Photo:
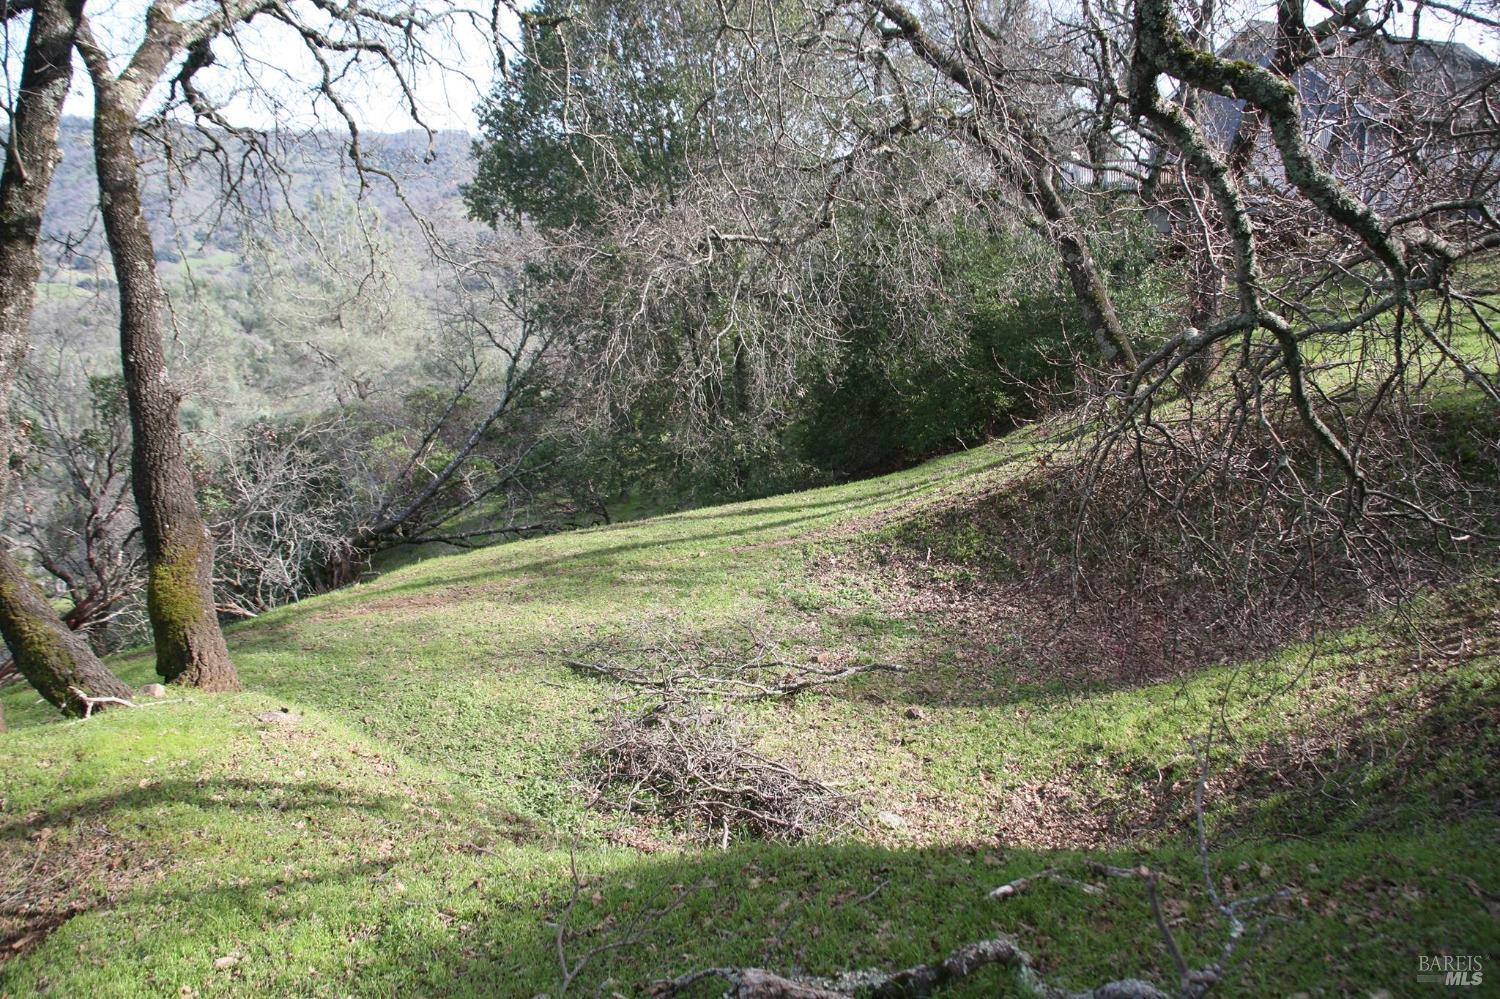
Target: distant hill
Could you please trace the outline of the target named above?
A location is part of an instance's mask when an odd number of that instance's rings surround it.
[[[415,212],[446,238],[482,229],[465,214],[460,188],[472,174],[469,135],[450,131],[435,135],[430,159],[426,135],[412,132],[363,136],[366,161],[397,179],[410,211],[390,181],[372,176],[364,187],[349,161],[346,137],[330,131],[278,138],[276,186],[246,181],[244,171],[226,175],[217,160],[189,156],[203,138],[184,131],[169,163],[159,142],[141,141],[145,210],[154,231],[161,274],[173,307],[172,349],[187,390],[182,419],[187,427],[226,426],[263,414],[283,415],[327,407],[343,377],[377,377],[382,387],[399,392],[421,377],[420,361],[432,334],[428,311],[437,280]],[[44,222],[44,271],[32,327],[32,360],[76,383],[83,374],[119,370],[115,282],[98,214],[89,119],[65,118],[59,134],[63,153]],[[356,200],[365,215],[378,214],[379,280],[369,284],[338,270],[361,269],[366,246],[343,230]],[[283,253],[275,275],[266,271],[266,255],[247,250],[252,231],[262,245]],[[303,215],[306,233],[282,222],[289,205]],[[248,206],[225,194],[237,182]]]
[[[340,195],[364,200],[400,230],[409,214],[393,184],[374,176],[363,190],[347,152],[347,135],[329,131],[270,138],[280,146],[276,159],[283,172],[272,184],[258,183],[237,162],[234,175],[226,177],[216,162],[192,153],[203,144],[186,131],[173,154],[180,162],[169,163],[160,143],[143,141],[140,147],[148,179],[144,193],[146,212],[157,235],[159,253],[170,259],[176,243],[191,252],[237,252],[242,240],[243,214],[226,205],[225,192],[230,180],[241,184],[251,207],[250,217],[263,219],[285,209],[287,201],[301,209],[320,197]],[[455,130],[435,133],[429,158],[428,136],[418,130],[395,133],[367,133],[361,139],[367,161],[397,179],[410,207],[448,231],[469,225],[462,203],[460,187],[472,177],[471,136]],[[53,261],[60,264],[77,255],[98,256],[104,246],[98,218],[89,118],[70,117],[63,120],[59,136],[63,154],[45,219],[44,233]],[[239,147],[228,138],[224,144],[238,155]]]

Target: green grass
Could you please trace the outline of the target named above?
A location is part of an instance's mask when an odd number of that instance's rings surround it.
[[[1246,994],[1413,988],[1420,953],[1500,954],[1494,893],[1500,874],[1493,805],[1495,736],[1468,731],[1497,704],[1493,655],[1456,662],[1419,705],[1379,701],[1360,681],[1385,625],[1379,621],[1260,663],[1217,665],[1162,683],[1083,684],[964,672],[942,625],[892,611],[874,578],[814,574],[814,562],[858,559],[897,522],[987,493],[1031,469],[1039,429],[885,478],[428,559],[230,629],[230,646],[250,691],[60,723],[23,687],[0,694],[11,731],[0,736],[0,897],[40,883],[72,917],[0,967],[0,995],[557,995],[560,980],[552,921],[571,892],[570,853],[585,878],[572,926],[587,932],[571,953],[626,936],[635,916],[681,900],[667,916],[643,919],[637,941],[594,957],[572,985],[578,995],[640,994],[650,979],[706,965],[745,963],[816,974],[913,963],[997,930],[1014,934],[1056,981],[1079,988],[1131,974],[1170,984],[1170,967],[1139,885],[1121,881],[1099,896],[1047,882],[1003,903],[986,899],[989,888],[1042,867],[1096,858],[1161,867],[1178,933],[1200,960],[1220,944],[1187,837],[1160,831],[1090,851],[1020,848],[995,841],[998,811],[1028,786],[1062,781],[1092,803],[1127,809],[1143,780],[1192,783],[1197,763],[1187,741],[1218,715],[1233,734],[1214,750],[1219,767],[1371,709],[1383,720],[1367,731],[1394,745],[1460,731],[1419,773],[1390,772],[1399,755],[1347,753],[1318,788],[1252,785],[1213,807],[1214,870],[1233,893],[1290,890],[1225,991]],[[623,821],[586,811],[569,772],[615,692],[564,667],[561,654],[599,635],[631,632],[647,619],[688,639],[733,645],[750,625],[795,649],[908,662],[912,673],[864,677],[826,694],[745,709],[768,751],[791,757],[859,794],[864,818],[892,810],[905,820],[793,847],[737,840],[721,851],[662,834],[649,852],[613,844]],[[993,970],[953,994],[1011,994],[1015,982]],[[114,662],[131,684],[151,680],[151,661],[141,653]],[[982,540],[965,533],[933,539],[957,556],[982,554]],[[285,705],[304,715],[293,728],[257,722],[255,714]],[[1478,583],[1457,599],[1492,610],[1494,588]]]

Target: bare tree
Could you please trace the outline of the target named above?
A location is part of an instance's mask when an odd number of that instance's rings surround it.
[[[377,552],[401,545],[436,543],[465,547],[561,528],[572,516],[571,508],[533,492],[533,483],[544,475],[551,460],[538,456],[558,406],[537,396],[550,373],[552,333],[538,328],[512,253],[501,243],[484,237],[475,244],[447,247],[458,274],[440,293],[422,374],[430,381],[419,390],[344,400],[335,410],[304,421],[274,421],[252,426],[218,445],[217,500],[209,518],[219,543],[218,578],[221,611],[245,615],[357,578]]]
[[[441,542],[464,545],[547,528],[545,522],[525,523],[487,518],[479,525],[464,527],[460,522],[464,515],[492,501],[508,499],[508,491],[523,490],[530,457],[545,435],[506,421],[519,415],[523,398],[549,368],[556,332],[537,323],[529,286],[519,271],[520,262],[503,245],[486,238],[465,246],[450,246],[449,262],[458,264],[442,305],[435,367],[443,372],[442,389],[447,395],[391,474],[373,490],[377,505],[364,515],[350,540],[352,549],[365,555],[395,543]]]
[[[141,41],[114,66],[113,55],[84,21],[77,42],[95,89],[94,149],[102,215],[120,291],[122,351],[134,434],[133,481],[149,565],[147,597],[161,676],[207,689],[236,689],[240,684],[219,629],[213,596],[213,541],[197,506],[177,416],[180,396],[170,377],[164,347],[164,305],[152,233],[140,206],[141,164],[134,144],[148,100],[159,85],[170,83],[169,107],[162,112],[158,137],[169,150],[184,131],[167,120],[171,107],[182,106],[197,126],[202,155],[220,163],[227,176],[242,178],[225,184],[230,197],[243,192],[246,172],[277,180],[274,143],[264,133],[232,125],[203,83],[204,71],[216,63],[215,42],[231,45],[246,60],[242,28],[254,21],[296,44],[315,79],[311,93],[332,108],[347,130],[348,153],[362,181],[391,174],[366,158],[357,117],[339,86],[368,62],[390,75],[416,123],[422,125],[412,74],[435,60],[427,39],[452,24],[481,26],[484,17],[460,7],[362,3],[336,5],[315,0],[299,5],[270,0],[243,0],[214,6],[182,21],[179,0],[156,0],[143,13]],[[503,4],[487,11],[494,26]]]
[[[1148,378],[1219,341],[1260,330],[1272,335],[1280,371],[1299,417],[1347,476],[1356,507],[1373,500],[1400,515],[1435,519],[1421,507],[1367,483],[1360,464],[1357,437],[1334,428],[1315,398],[1321,390],[1310,378],[1305,344],[1369,329],[1388,336],[1382,323],[1416,327],[1416,343],[1398,342],[1388,375],[1361,406],[1367,419],[1411,369],[1424,345],[1492,400],[1500,401],[1491,379],[1462,356],[1437,327],[1470,298],[1452,285],[1461,265],[1500,246],[1500,228],[1490,210],[1497,174],[1484,166],[1461,177],[1464,191],[1430,188],[1420,176],[1402,172],[1401,212],[1384,216],[1341,177],[1338,149],[1321,149],[1308,134],[1320,124],[1304,115],[1296,84],[1270,69],[1216,55],[1190,45],[1169,6],[1156,0],[1138,0],[1133,15],[1134,44],[1128,82],[1131,109],[1174,146],[1211,193],[1233,251],[1236,311],[1206,330],[1188,330],[1144,361],[1132,380],[1137,408],[1160,381]],[[1244,101],[1267,125],[1281,172],[1279,186],[1259,192],[1271,209],[1254,210],[1239,180],[1196,122],[1163,99],[1157,82],[1164,74],[1217,97]],[[1276,201],[1291,201],[1311,231],[1307,242],[1325,263],[1308,269],[1305,256],[1278,261],[1283,287],[1274,303],[1265,293],[1272,275],[1263,260],[1264,224],[1256,215],[1276,214]],[[1322,39],[1358,43],[1340,36],[1350,12],[1339,9],[1315,29],[1304,24],[1300,5],[1284,5],[1279,30],[1315,48]],[[1315,295],[1337,273],[1356,282],[1358,307],[1322,306]],[[1478,122],[1481,145],[1500,139],[1495,127]],[[1492,350],[1500,342],[1481,315],[1478,323]],[[1413,138],[1397,133],[1387,141],[1400,147]],[[1495,83],[1494,74],[1478,83],[1482,93]]]
[[[9,394],[25,351],[40,262],[37,246],[43,211],[58,158],[57,129],[63,103],[71,81],[72,49],[82,12],[82,0],[37,0],[26,4],[6,4],[3,11],[5,23],[29,10],[31,18],[18,95],[11,117],[3,176],[0,180],[0,510],[8,493],[14,429],[9,425]],[[70,631],[9,551],[0,546],[0,629],[19,670],[48,701],[68,712],[82,712],[77,689],[89,696],[129,697],[130,691],[94,655],[83,639]]]
[[[1016,52],[1016,40],[1025,38],[1028,26],[1024,7],[1003,8],[992,21],[968,2],[951,5],[949,39],[943,41],[929,31],[911,8],[894,0],[874,0],[857,6],[877,16],[867,23],[882,43],[900,39],[926,64],[972,98],[974,109],[944,122],[980,145],[1000,169],[1034,205],[1056,249],[1085,320],[1106,361],[1131,369],[1137,364],[1136,352],[1117,313],[1105,278],[1089,246],[1088,235],[1063,187],[1067,181],[1058,166],[1068,146],[1058,149],[1057,134],[1025,100],[1014,96],[1014,76],[1039,78],[1047,84],[1056,71],[1029,64],[1025,54]]]
[[[19,396],[32,427],[21,479],[20,501],[9,532],[19,546],[29,551],[38,569],[53,580],[72,603],[62,619],[72,630],[85,632],[96,649],[103,652],[144,636],[137,611],[143,579],[138,523],[130,497],[129,470],[130,433],[123,382],[119,376],[91,376],[81,385],[59,356],[54,365],[35,357],[23,375]]]
[[[515,88],[492,104],[493,164],[567,179],[565,205],[532,204],[523,190],[497,211],[490,187],[470,202],[489,215],[534,212],[549,244],[547,266],[556,290],[547,314],[570,331],[601,395],[620,407],[663,380],[676,384],[685,445],[707,447],[728,426],[774,427],[785,421],[811,362],[849,339],[851,306],[876,288],[905,340],[892,349],[941,354],[957,342],[962,308],[947,247],[1021,229],[1053,249],[1053,269],[1063,276],[1100,357],[1119,371],[1135,367],[1136,349],[1097,251],[1114,228],[1139,222],[1139,212],[1108,217],[1117,193],[1079,185],[1075,149],[1094,125],[1079,115],[1063,81],[1078,78],[1079,68],[1045,54],[1055,39],[1020,4],[987,9],[982,31],[964,3],[924,5],[922,16],[897,3],[788,4],[697,4],[661,21],[633,5],[557,4],[567,16],[525,23],[537,69],[518,68]],[[644,32],[646,52],[626,65],[607,55]],[[544,147],[544,154],[527,161],[505,143],[508,136]],[[653,98],[664,105],[653,115],[639,108]],[[1017,286],[1037,278],[1017,271]]]
[[[1080,599],[1179,602],[1190,592],[1206,628],[1239,633],[1237,649],[1279,644],[1330,617],[1416,592],[1493,543],[1492,506],[1476,473],[1498,454],[1492,433],[1464,431],[1451,406],[1494,409],[1497,340],[1489,262],[1500,245],[1494,201],[1500,134],[1493,111],[1496,67],[1462,48],[1433,41],[1391,7],[1284,4],[1250,50],[1221,6],[1091,2],[1064,10],[955,0],[925,4],[720,4],[713,38],[679,42],[710,83],[688,79],[675,128],[730,122],[686,151],[669,181],[631,167],[597,102],[610,93],[577,38],[587,19],[535,27],[562,33],[567,72],[550,78],[554,126],[578,144],[576,167],[597,210],[587,223],[545,227],[557,297],[547,313],[581,332],[596,379],[620,395],[663,377],[702,427],[712,426],[742,363],[769,424],[802,383],[807,357],[851,334],[839,307],[843,288],[878,286],[913,314],[911,350],[939,351],[953,293],[937,233],[1030,230],[1063,252],[1071,239],[1092,253],[1150,213],[1150,246],[1189,289],[1152,317],[1120,309],[1122,281],[1093,268],[1132,341],[1133,360],[1080,353],[1074,364],[1087,398],[1051,472],[1070,481],[1052,499],[1078,510],[1040,550],[1073,545],[1072,590]],[[1471,4],[1448,15],[1489,31],[1484,7]],[[1049,183],[1066,215],[1044,204]]]

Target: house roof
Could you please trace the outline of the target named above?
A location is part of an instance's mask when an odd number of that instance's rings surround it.
[[[1383,36],[1360,36],[1349,30],[1330,51],[1299,68],[1292,76],[1306,118],[1329,121],[1358,119],[1368,123],[1388,118],[1389,109],[1400,105],[1404,114],[1422,116],[1441,113],[1474,88],[1500,78],[1500,66],[1462,42],[1425,39],[1405,40]],[[1232,36],[1219,50],[1221,55],[1267,67],[1273,53],[1277,29],[1275,22],[1254,20]],[[1216,140],[1227,144],[1238,125],[1244,105],[1241,101],[1215,96],[1208,98],[1205,125]]]

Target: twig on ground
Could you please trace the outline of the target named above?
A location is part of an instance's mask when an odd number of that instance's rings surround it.
[[[669,902],[657,908],[640,907],[627,924],[611,937],[591,947],[576,957],[569,957],[569,944],[613,924],[609,920],[583,931],[575,930],[572,923],[585,882],[577,870],[576,841],[570,846],[569,859],[571,888],[568,900],[554,922],[550,924],[554,930],[554,945],[562,976],[558,994],[565,994],[593,959],[607,953],[635,945],[655,923],[681,907],[701,882],[679,888]]]
[[[874,672],[906,672],[905,666],[878,661],[828,665],[822,653],[814,663],[788,652],[770,637],[747,628],[746,641],[726,647],[707,647],[675,632],[666,621],[648,620],[638,625],[636,636],[599,638],[581,650],[564,656],[563,663],[578,673],[634,688],[659,692],[665,697],[685,700],[700,697],[713,697],[728,700],[760,700],[795,697],[800,694]]]
[[[959,947],[940,960],[893,972],[867,971],[847,973],[836,978],[784,976],[761,968],[718,967],[702,969],[652,984],[651,995],[666,998],[707,979],[721,979],[731,986],[726,995],[738,999],[895,999],[899,997],[925,997],[990,965],[1009,967],[1027,988],[1046,999],[1166,999],[1167,994],[1154,985],[1138,979],[1119,979],[1079,992],[1050,985],[1013,938],[1005,934]],[[1094,860],[1082,865],[1091,874],[1108,878],[1141,881],[1145,886],[1153,920],[1179,980],[1174,995],[1183,999],[1200,999],[1223,979],[1246,928],[1241,912],[1271,899],[1286,897],[1286,892],[1235,901],[1223,900],[1212,882],[1204,816],[1204,793],[1209,774],[1207,753],[1200,750],[1201,769],[1194,795],[1200,856],[1207,892],[1227,925],[1227,935],[1216,961],[1202,969],[1191,967],[1168,921],[1159,893],[1160,873],[1147,866],[1123,867]],[[1074,885],[1091,894],[1101,894],[1103,887],[1068,876],[1060,867],[1050,867],[999,886],[988,893],[992,899],[1007,899],[1046,879]]]
[[[890,879],[885,878],[875,885],[875,887],[865,893],[850,899],[840,902],[835,902],[832,907],[841,907],[845,905],[861,905],[873,899],[889,883]]]
[[[113,705],[135,709],[142,709],[180,703],[194,703],[192,698],[184,697],[165,699],[155,699],[145,702],[138,702],[127,699],[110,696],[97,697],[88,695],[76,686],[70,686],[69,690],[79,702],[84,705],[84,715],[78,721],[89,719],[95,707]]]
[[[92,696],[76,686],[70,686],[69,690],[84,707],[84,719],[90,718],[94,708],[103,705],[116,705],[131,708],[135,708],[141,706],[130,700],[113,696]]]
[[[617,663],[600,663],[568,658],[564,663],[578,672],[638,688],[654,690],[683,697],[715,696],[724,699],[762,700],[793,697],[812,689],[842,682],[853,677],[870,672],[905,672],[904,667],[882,662],[859,663],[833,670],[821,670],[813,666],[781,660],[746,664],[740,668],[746,675],[752,671],[781,670],[785,674],[781,679],[767,682],[691,669],[650,671]]]

